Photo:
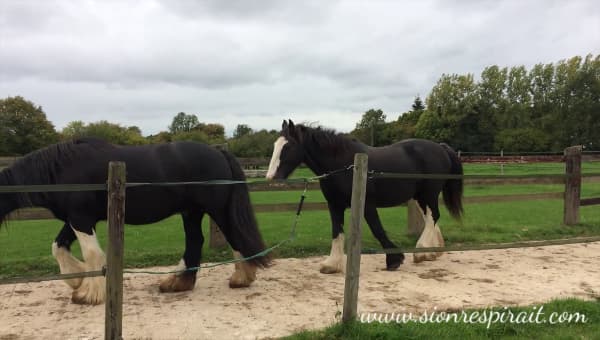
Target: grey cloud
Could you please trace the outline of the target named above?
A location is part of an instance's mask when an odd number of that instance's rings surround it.
[[[409,108],[415,95],[425,96],[442,73],[479,73],[487,65],[510,66],[552,62],[573,56],[600,52],[600,1],[427,1],[411,2],[389,1],[176,1],[57,1],[0,1],[0,97],[22,95],[44,107],[50,119],[59,127],[74,119],[109,119],[139,125],[145,133],[153,133],[166,128],[175,112],[183,111],[200,114],[202,119],[225,123],[229,132],[240,122],[261,124],[257,128],[277,128],[282,118],[296,118],[300,120],[330,122],[341,130],[351,130],[357,118],[368,108],[382,108],[391,119]]]

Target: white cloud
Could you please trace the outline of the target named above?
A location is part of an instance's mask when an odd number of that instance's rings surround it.
[[[43,107],[49,118],[60,129],[73,120],[95,121],[102,119],[140,127],[145,134],[165,130],[176,112],[197,113],[201,121],[223,123],[229,133],[241,122],[256,128],[278,129],[282,119],[314,121],[345,131],[352,129],[363,112],[371,108],[382,108],[390,119],[409,109],[415,94],[426,95],[442,73],[479,73],[487,65],[507,66],[554,62],[571,56],[600,53],[600,4],[596,1],[430,1],[410,2],[388,1],[226,1],[160,1],[1,1],[0,7],[0,96],[21,95]]]

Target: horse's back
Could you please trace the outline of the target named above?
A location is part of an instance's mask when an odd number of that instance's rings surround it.
[[[391,145],[377,148],[370,148],[369,153],[369,169],[379,172],[402,174],[446,174],[451,172],[451,161],[444,147],[437,143],[428,140],[418,139],[407,139]],[[443,186],[445,180],[421,179],[380,178],[375,180],[369,188],[376,200],[377,206],[392,206],[403,203],[423,192],[428,191],[439,192]]]
[[[429,140],[421,139],[407,139],[387,146],[375,148],[371,148],[369,154],[369,165],[371,170],[402,173],[444,173],[450,169],[451,161],[444,147],[437,143]]]
[[[73,160],[63,168],[56,180],[63,183],[106,183],[108,166],[109,161],[121,161],[126,163],[126,180],[130,183],[152,183],[204,181],[216,179],[232,179],[231,166],[221,151],[204,144],[192,142],[176,142],[172,143],[137,146],[123,146],[96,144],[79,145],[86,152],[78,152],[79,158]],[[126,193],[127,207],[126,222],[132,224],[145,224],[157,221],[179,212],[195,208],[206,207],[210,209],[212,205],[221,204],[229,198],[229,189],[224,186],[179,185],[169,186],[146,186],[129,188]],[[69,199],[61,200],[69,205],[68,209],[75,210],[85,207],[97,207],[94,214],[100,219],[105,219],[106,192],[78,192],[69,194]]]
[[[217,179],[231,179],[231,169],[222,152],[208,145],[192,142],[176,142],[172,143],[132,147],[121,147],[118,152],[121,159],[127,163],[128,171],[128,181],[194,181]]]

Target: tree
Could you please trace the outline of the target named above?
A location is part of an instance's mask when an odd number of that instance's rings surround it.
[[[515,129],[511,129],[500,131],[496,137],[495,142],[495,146],[496,150],[502,150],[510,152],[541,152],[549,150],[550,143],[550,139],[548,135],[540,129],[532,128],[519,128]]]
[[[86,126],[84,122],[79,120],[78,121],[74,121],[70,122],[62,129],[61,134],[61,138],[64,139],[72,139],[82,137],[86,135]]]
[[[146,137],[146,140],[150,143],[154,144],[163,143],[167,143],[172,141],[172,134],[166,131],[162,131],[157,134]]]
[[[526,69],[523,65],[518,67],[512,67],[509,72],[507,78],[507,108],[503,115],[498,117],[497,125],[499,130],[520,128],[524,126],[529,126],[530,118],[531,97],[530,88],[530,79]]]
[[[559,62],[556,70],[554,106],[559,108],[555,125],[552,131],[556,137],[555,148],[563,148],[567,146],[580,144],[592,149],[600,150],[600,121],[598,117],[600,110],[600,55],[595,57],[588,55],[585,59],[578,57],[574,57],[568,60]]]
[[[477,100],[475,108],[478,113],[477,125],[478,143],[479,150],[492,150],[494,146],[494,137],[498,131],[497,117],[506,116],[507,101],[505,96],[508,70],[494,65],[485,68],[481,75],[481,80],[477,85],[476,89],[477,95]]]
[[[420,138],[430,139],[439,142],[446,142],[458,149],[467,150],[479,147],[479,134],[477,128],[480,118],[476,106],[476,85],[472,74],[462,75],[455,74],[451,75],[444,74],[433,88],[427,99],[427,109],[420,117],[416,127],[415,135]]]
[[[80,121],[75,121],[71,122],[60,132],[64,139],[71,139],[83,137],[93,137],[100,138],[112,143],[122,145],[137,145],[146,144],[147,140],[141,135],[141,130],[136,126],[126,127],[103,120],[87,124]]]
[[[398,117],[397,121],[389,123],[389,127],[388,129],[390,136],[391,142],[396,142],[404,139],[411,138],[415,137],[416,126],[421,116],[425,110],[425,106],[419,95],[417,95],[414,100],[413,104],[411,106],[412,110],[406,112],[402,114]]]
[[[209,124],[203,123],[198,123],[194,128],[189,131],[181,131],[177,133],[172,134],[172,141],[194,141],[203,143],[208,144],[221,144],[225,142],[224,127],[223,125],[210,123]]]
[[[172,141],[191,141],[203,143],[207,144],[211,144],[209,136],[203,131],[196,129],[195,130],[180,132],[172,135]]]
[[[184,132],[189,132],[196,127],[199,123],[197,116],[192,114],[189,115],[183,112],[179,112],[173,119],[171,125],[169,125],[169,131],[173,134]]]
[[[376,110],[374,109],[370,109],[364,113],[360,121],[356,125],[355,130],[350,133],[360,140],[373,146],[382,145],[387,144],[385,139],[386,135],[382,133],[385,122],[386,116],[381,109]]]
[[[241,137],[245,135],[251,134],[253,131],[248,125],[244,124],[238,124],[233,134],[233,138],[237,138]]]
[[[279,137],[279,132],[274,130],[268,131],[263,129],[256,132],[249,133],[238,137],[233,138],[228,141],[229,149],[232,153],[238,157],[271,157],[273,150],[273,142]]]
[[[203,132],[208,138],[208,144],[220,144],[225,142],[225,130],[224,126],[220,124],[210,123],[200,123],[193,129]]]
[[[4,155],[22,155],[56,142],[58,141],[58,135],[52,123],[48,120],[41,106],[37,106],[30,101],[26,100],[23,97],[17,96],[0,99],[0,153]]]
[[[422,100],[419,95],[417,95],[414,100],[413,104],[411,105],[412,109],[411,113],[412,112],[422,112],[425,110],[425,106]]]

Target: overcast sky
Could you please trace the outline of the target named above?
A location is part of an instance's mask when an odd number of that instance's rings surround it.
[[[382,108],[390,121],[409,108],[416,94],[426,96],[442,73],[479,73],[488,65],[511,66],[553,62],[574,56],[600,53],[600,0],[484,1],[322,1],[278,0],[256,1],[243,0],[185,1],[158,0],[138,1],[22,1],[0,0],[0,98],[19,95],[41,106],[58,130],[74,119],[91,122],[105,119],[116,123],[139,126],[145,136],[166,130],[174,115],[181,111],[198,115],[200,121],[223,124],[230,135],[237,124],[245,123],[255,129],[278,129],[283,119],[314,122],[343,131],[351,130],[364,112],[371,108]]]

